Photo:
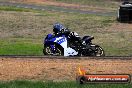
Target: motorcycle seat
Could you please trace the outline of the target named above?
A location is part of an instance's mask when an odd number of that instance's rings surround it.
[[[90,41],[95,38],[92,36],[85,36],[81,39],[84,41]]]

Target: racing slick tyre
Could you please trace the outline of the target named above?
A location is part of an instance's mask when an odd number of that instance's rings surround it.
[[[100,57],[101,56],[105,56],[105,54],[103,48],[99,46],[94,47],[96,48],[95,55],[95,56]]]
[[[50,55],[59,56],[63,56],[64,55],[63,51],[60,47],[56,47],[55,50],[56,50],[55,53],[53,53],[51,48],[49,47],[51,46],[44,46],[43,53],[45,55]]]
[[[44,46],[43,53],[45,55],[51,55],[52,53],[51,48],[48,46]]]

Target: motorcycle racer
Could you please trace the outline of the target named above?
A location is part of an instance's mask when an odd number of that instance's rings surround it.
[[[76,32],[72,32],[67,28],[65,28],[62,24],[58,23],[55,23],[53,26],[53,35],[52,33],[48,34],[47,35],[44,39],[44,43],[43,41],[44,46],[43,51],[44,55],[49,55],[70,56],[104,56],[105,54],[103,48],[98,45],[92,43],[92,40],[95,38],[92,36],[84,36],[81,38]]]
[[[64,35],[71,41],[79,41],[77,42],[81,44],[81,46],[85,46],[86,44],[85,43],[81,38],[76,32],[71,32],[68,28],[64,27],[61,23],[55,23],[53,26],[53,31],[56,37],[57,36]]]

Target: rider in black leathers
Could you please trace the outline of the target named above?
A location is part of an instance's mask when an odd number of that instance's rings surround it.
[[[69,40],[75,42],[73,41],[78,41],[78,44],[79,42],[81,46],[85,46],[85,43],[81,38],[76,32],[72,32],[68,30],[70,29],[64,27],[63,25],[59,23],[55,23],[53,26],[53,31],[55,35],[56,36],[65,35]]]

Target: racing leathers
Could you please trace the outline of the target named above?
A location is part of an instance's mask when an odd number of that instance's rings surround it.
[[[65,35],[69,41],[75,42],[76,40],[81,46],[85,46],[85,43],[81,38],[76,32],[72,32],[67,29],[62,30],[60,33],[56,33],[55,36]]]

